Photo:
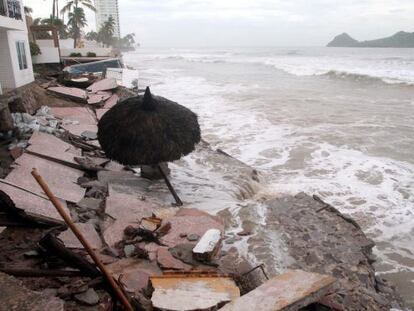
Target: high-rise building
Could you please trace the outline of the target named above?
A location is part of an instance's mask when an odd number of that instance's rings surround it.
[[[112,16],[115,22],[114,33],[114,37],[120,38],[119,14],[118,4],[118,0],[95,0],[96,15],[96,27],[98,32],[104,22],[108,20],[110,16]]]

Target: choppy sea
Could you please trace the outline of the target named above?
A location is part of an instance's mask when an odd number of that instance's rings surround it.
[[[362,227],[366,234],[376,242],[377,267],[378,273],[396,283],[404,297],[414,306],[414,49],[308,48],[289,48],[156,49],[141,49],[124,55],[125,63],[139,70],[139,87],[151,86],[153,93],[166,97],[191,109],[199,115],[203,139],[257,169],[265,180],[250,200],[287,193],[294,194],[301,191],[318,195],[344,213],[353,217]],[[230,176],[223,176],[215,163],[201,163],[191,154],[179,162],[174,176],[184,200],[214,212],[230,206],[235,208],[243,199],[229,185]]]

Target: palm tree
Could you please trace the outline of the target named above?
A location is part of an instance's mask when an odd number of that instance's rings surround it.
[[[61,14],[63,14],[71,12],[73,8],[75,9],[79,7],[79,6],[83,6],[93,11],[96,11],[95,7],[93,5],[91,0],[69,0],[66,4],[61,10]]]
[[[54,25],[57,29],[59,33],[59,38],[62,39],[66,39],[68,35],[67,28],[62,19],[59,19],[56,15],[54,19],[51,17],[46,19],[42,19],[40,23],[43,25]]]
[[[26,16],[29,16],[33,13],[33,9],[31,7],[25,6],[24,7],[24,12]]]
[[[72,35],[73,40],[74,38],[74,48],[76,48],[77,44],[77,40],[79,39],[81,35],[81,31],[83,27],[87,26],[87,22],[83,8],[77,7],[75,7],[73,11],[68,14],[69,19],[68,20],[68,24],[70,27],[70,32]]]
[[[98,36],[97,41],[101,42],[105,45],[109,46],[113,41],[113,36],[115,28],[115,21],[114,19],[111,15],[106,22],[104,22],[101,28],[98,33]]]

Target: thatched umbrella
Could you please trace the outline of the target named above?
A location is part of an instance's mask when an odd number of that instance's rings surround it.
[[[141,165],[157,165],[159,170],[178,205],[183,205],[171,185],[165,173],[159,163],[177,160],[193,151],[196,145],[200,140],[200,129],[196,114],[184,107],[163,97],[153,96],[147,86],[144,96],[138,96],[129,98],[113,107],[103,115],[98,124],[98,139],[103,149],[108,157],[122,164],[134,166]]]

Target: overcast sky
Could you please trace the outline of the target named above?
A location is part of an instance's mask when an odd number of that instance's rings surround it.
[[[387,36],[401,30],[414,32],[414,0],[118,0],[120,8],[121,35],[134,32],[142,46],[152,47],[156,46],[175,47],[219,46],[319,46],[324,45],[339,33],[346,32],[358,40],[366,40]],[[26,5],[34,9],[33,17],[48,17],[52,9],[52,0],[23,0]],[[89,28],[95,29],[94,15],[91,11],[87,13]],[[66,0],[59,0],[61,8]]]

